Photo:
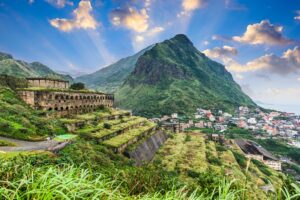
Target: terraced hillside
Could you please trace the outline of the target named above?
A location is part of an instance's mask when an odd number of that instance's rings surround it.
[[[121,153],[125,151],[128,147],[134,145],[135,143],[139,143],[150,136],[156,133],[156,124],[147,120],[146,118],[141,117],[133,116],[127,111],[118,110],[107,108],[100,111],[76,116],[71,119],[62,119],[61,121],[69,128],[71,132],[89,140],[95,140],[99,143],[103,144],[108,147],[112,149],[116,152]],[[79,128],[75,127],[79,124]]]
[[[235,185],[243,186],[247,190],[243,193],[250,199],[268,199],[271,197],[263,191],[263,188],[272,188],[271,184],[273,184],[273,189],[275,190],[281,187],[282,182],[279,178],[283,175],[275,171],[256,160],[251,161],[247,160],[240,149],[232,142],[230,149],[207,139],[201,133],[177,133],[172,139],[168,139],[155,157],[153,163],[159,163],[160,167],[171,172],[174,171],[179,172],[187,180],[196,184],[204,185],[203,182],[208,177],[205,177],[207,173],[216,178],[227,177],[235,181]],[[212,184],[211,179],[209,184]]]

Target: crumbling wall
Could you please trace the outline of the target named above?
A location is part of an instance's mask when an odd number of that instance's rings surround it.
[[[151,161],[155,154],[158,150],[164,143],[167,139],[168,138],[167,134],[161,131],[158,131],[158,132],[154,134],[139,145],[133,150],[124,152],[128,155],[128,156],[134,160],[135,160],[135,164],[138,166],[142,165],[144,163]]]

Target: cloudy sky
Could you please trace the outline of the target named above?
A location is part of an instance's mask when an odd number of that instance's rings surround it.
[[[58,71],[87,72],[92,72],[114,62],[123,57],[131,55],[153,43],[162,41],[180,33],[186,34],[192,41],[197,48],[211,58],[224,64],[247,94],[257,101],[272,105],[283,106],[289,111],[298,110],[300,114],[300,0],[294,0],[136,0],[0,0],[0,50],[14,55],[14,57],[28,61],[39,61]]]

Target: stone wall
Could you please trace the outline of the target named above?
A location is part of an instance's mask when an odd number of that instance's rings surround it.
[[[113,107],[114,103],[114,96],[110,94],[96,93],[70,92],[64,91],[66,92],[38,91],[22,90],[18,92],[21,98],[28,104],[32,107],[39,110],[50,111],[55,111],[59,114],[62,115],[75,114],[94,111],[101,106]]]
[[[69,82],[67,81],[53,79],[41,78],[28,78],[29,85],[32,87],[48,88],[63,89],[68,89],[69,87]]]
[[[146,162],[147,162],[151,161],[155,154],[158,150],[164,143],[167,140],[168,136],[164,132],[160,131],[158,131],[158,132],[154,134],[139,145],[134,150],[124,153],[127,155],[134,160],[135,160],[136,165],[139,166]]]

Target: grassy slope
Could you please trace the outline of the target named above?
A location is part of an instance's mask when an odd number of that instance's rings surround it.
[[[31,140],[41,139],[49,135],[62,133],[63,131],[59,123],[55,118],[50,120],[42,116],[40,112],[35,111],[23,102],[13,90],[7,87],[0,85],[0,135],[16,138],[22,139]]]
[[[61,79],[68,80],[72,82],[73,81],[72,77],[65,75],[59,74],[55,72],[45,65],[42,64],[38,62],[28,63],[24,61],[16,60],[10,55],[9,54],[1,53],[0,51],[0,74],[3,74],[17,77],[21,78],[32,77],[44,77]]]
[[[111,93],[115,91],[118,87],[122,85],[127,76],[133,71],[138,58],[146,51],[153,47],[151,45],[143,50],[132,56],[125,58],[122,59],[117,62],[91,74],[78,77],[76,80],[77,82],[81,82],[85,83],[88,87],[102,91]]]
[[[227,178],[237,180],[234,184],[248,188],[246,194],[249,198],[260,199],[267,199],[266,194],[258,187],[266,185],[265,180],[268,180],[273,183],[275,187],[280,188],[282,183],[281,174],[261,164],[258,168],[252,161],[247,171],[247,160],[243,155],[239,149],[235,146],[230,150],[225,149],[224,147],[220,147],[213,142],[207,141],[198,133],[193,133],[189,136],[180,132],[179,134],[175,135],[173,139],[169,139],[154,160],[155,163],[160,163],[159,166],[169,171],[177,170],[184,174],[185,177],[189,179],[192,177],[201,177],[201,175],[209,172],[212,176],[221,177],[225,175]],[[266,174],[266,169],[269,173]]]
[[[239,85],[235,83],[230,73],[226,71],[225,67],[220,64],[213,61],[197,50],[189,40],[185,36],[179,35],[174,38],[155,45],[152,49],[148,51],[138,59],[135,70],[127,79],[123,86],[117,91],[116,96],[117,105],[128,109],[132,109],[134,113],[145,116],[153,116],[161,114],[169,114],[173,112],[183,113],[181,114],[193,113],[195,109],[200,106],[206,108],[221,108],[228,111],[232,111],[237,105],[255,105],[251,99],[243,93]]]

